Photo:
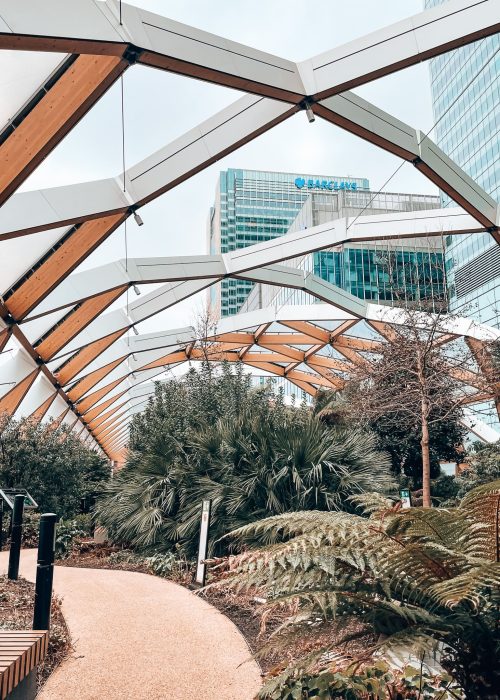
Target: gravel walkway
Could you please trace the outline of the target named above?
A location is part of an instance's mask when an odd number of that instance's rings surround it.
[[[255,662],[249,660],[250,653],[243,638],[232,622],[202,599],[176,584],[145,574],[121,571],[55,567],[54,590],[63,600],[62,609],[72,637],[74,652],[52,675],[39,696],[40,700],[182,700],[189,698],[200,700],[252,700],[261,683],[259,669]],[[21,559],[21,575],[30,580],[35,576],[36,554],[35,550],[24,550]],[[8,554],[3,551],[0,555],[0,572],[6,572]]]

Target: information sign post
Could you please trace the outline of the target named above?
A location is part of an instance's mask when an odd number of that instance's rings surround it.
[[[205,560],[207,556],[209,531],[211,510],[211,500],[204,500],[202,503],[202,507],[200,533],[199,548],[196,574],[195,581],[198,585],[203,586],[205,585],[206,575],[206,567]]]
[[[411,507],[411,494],[409,489],[401,489],[400,492],[400,499],[402,504],[401,507],[403,509],[407,509]]]

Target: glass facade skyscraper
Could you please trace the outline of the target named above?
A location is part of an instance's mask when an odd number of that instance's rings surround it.
[[[430,311],[441,309],[446,305],[446,287],[442,238],[424,238],[391,240],[340,244],[330,249],[311,253],[282,263],[314,274],[359,298],[378,303],[399,306],[411,305]],[[432,209],[441,206],[439,197],[430,195],[361,191],[357,192],[343,191],[330,196],[312,191],[288,232],[298,231],[340,218],[366,216],[377,214],[415,211]],[[272,306],[307,304],[315,303],[315,299],[302,290],[275,287],[259,283],[255,286],[242,307],[242,311]]]
[[[312,192],[322,192],[327,199],[340,191],[358,192],[369,189],[368,179],[358,178],[258,171],[231,168],[220,173],[214,204],[210,211],[208,223],[208,248],[211,254],[227,252],[279,237],[285,234]],[[212,288],[210,298],[212,309],[222,317],[237,313],[253,287],[253,283],[248,281],[228,279]]]
[[[498,34],[430,60],[430,74],[437,144],[497,201],[500,200],[500,37]],[[465,312],[484,323],[500,327],[500,248],[488,233],[450,237],[446,238],[446,262],[450,309]],[[448,0],[425,0],[426,9]],[[450,205],[449,197],[443,196],[444,207]]]

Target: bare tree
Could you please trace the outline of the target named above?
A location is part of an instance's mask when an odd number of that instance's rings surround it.
[[[445,313],[425,314],[415,309],[387,309],[387,318],[394,320],[395,313],[399,316],[398,323],[387,323],[382,313],[381,320],[370,323],[384,338],[371,360],[358,363],[350,387],[350,412],[371,422],[389,414],[395,414],[403,422],[419,425],[422,467],[423,507],[431,507],[431,487],[430,426],[438,422],[443,422],[462,414],[464,404],[470,401],[475,390],[485,395],[492,393],[488,378],[478,370],[476,358],[467,344],[453,332],[454,316]]]
[[[203,361],[206,365],[207,369],[211,367],[210,363],[218,360],[222,360],[224,356],[223,345],[217,340],[217,324],[219,319],[209,304],[205,303],[195,314],[191,328],[193,332],[194,338],[193,342],[189,345],[186,351],[190,358]]]

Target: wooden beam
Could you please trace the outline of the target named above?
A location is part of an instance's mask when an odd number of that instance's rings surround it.
[[[81,332],[101,313],[127,290],[128,284],[96,296],[83,302],[77,309],[73,311],[61,322],[45,335],[42,341],[35,345],[35,348],[42,359],[46,362],[50,360],[66,345]]]
[[[327,331],[311,323],[304,321],[282,321],[281,325],[288,327],[326,344],[330,339],[330,333]]]
[[[117,434],[119,434],[127,428],[130,421],[130,419],[126,419],[126,421],[121,422],[117,425],[111,426],[108,430],[101,434],[100,439],[105,445],[111,438]]]
[[[254,344],[254,335],[249,333],[239,332],[229,332],[227,333],[221,334],[208,338],[208,340],[212,340],[216,342],[223,342],[239,344],[241,346],[249,344],[252,345]]]
[[[494,398],[491,393],[483,392],[478,392],[469,396],[465,396],[460,400],[460,404],[464,405],[468,405],[476,403],[481,403],[490,401],[494,402]]]
[[[121,408],[129,401],[128,397],[126,400],[113,407],[104,413],[96,417],[94,420],[87,422],[89,429],[93,430],[101,425],[110,417],[114,414]]]
[[[324,377],[301,371],[293,369],[285,375],[287,379],[294,379],[312,384],[317,384],[324,387],[331,388],[332,384],[333,383],[326,379]]]
[[[383,322],[377,321],[368,321],[368,325],[369,325],[377,331],[381,336],[390,341],[395,341],[398,339],[398,335],[396,331],[388,324]]]
[[[123,356],[90,373],[78,381],[75,385],[67,394],[70,401],[77,401],[86,393],[110,373],[125,360],[127,356]]]
[[[18,125],[0,147],[0,205],[2,205],[104,93],[128,66],[128,62],[119,56],[80,55],[61,75],[44,96]]]
[[[313,370],[319,374],[329,382],[331,387],[333,387],[337,389],[341,389],[345,387],[346,382],[342,379],[336,375],[330,370],[325,368],[311,363],[307,363]]]
[[[288,358],[299,362],[303,362],[305,357],[305,352],[286,345],[277,345],[265,343],[261,339],[258,346],[264,348],[280,353]]]
[[[176,363],[185,361],[188,359],[185,350],[181,350],[164,356],[141,367],[136,371],[142,371]],[[195,349],[191,352],[194,353]]]
[[[0,332],[0,352],[2,352],[9,340],[11,336],[11,330],[10,328],[6,328],[1,331]]]
[[[13,415],[25,397],[39,373],[40,369],[37,368],[29,374],[5,394],[0,400],[0,414],[5,413]]]
[[[88,345],[74,355],[58,370],[54,372],[56,378],[62,386],[66,385],[70,381],[117,340],[124,335],[127,329],[123,328]]]
[[[300,333],[266,333],[261,336],[261,338],[258,344],[263,346],[274,345],[313,345],[317,343],[317,339],[306,334]]]
[[[271,363],[247,361],[245,359],[244,363],[257,368],[261,370],[267,371],[278,376],[284,376],[285,372],[285,368],[279,365],[275,365]]]
[[[494,402],[498,417],[500,418],[500,378],[499,373],[492,360],[491,354],[486,344],[479,340],[465,336],[465,341],[472,353],[481,372],[484,377],[491,392],[491,397]]]
[[[370,369],[371,366],[369,362],[356,351],[351,349],[347,347],[337,347],[336,341],[333,345],[334,348],[338,349],[338,352],[345,356],[352,364],[365,369]]]
[[[123,411],[115,415],[110,418],[103,424],[99,428],[92,430],[93,435],[97,440],[100,435],[105,435],[109,430],[113,426],[114,426],[119,419],[128,412],[128,408]]]
[[[16,321],[21,321],[67,276],[101,244],[126,218],[127,214],[119,213],[88,221],[79,226],[35,271],[31,276],[12,293],[5,302],[5,305]],[[89,298],[93,290],[89,290]]]
[[[379,341],[375,341],[370,339],[366,339],[355,337],[340,335],[332,342],[333,348],[345,348],[362,351],[375,352],[379,352],[383,347],[383,343]]]
[[[341,323],[337,328],[330,332],[330,342],[347,331],[359,322],[359,319],[355,319],[353,320],[348,320]]]
[[[28,417],[35,422],[40,422],[43,418],[57,396],[58,392],[56,391],[49,396],[32,414]]]
[[[89,424],[92,420],[98,416],[116,401],[120,399],[127,391],[126,389],[107,399],[107,400],[84,413],[83,418],[84,421]]]
[[[249,352],[244,355],[244,362],[269,362],[288,363],[290,359],[288,355],[271,352],[269,353]],[[240,361],[242,359],[239,357]]]
[[[333,369],[346,372],[353,369],[352,365],[341,360],[321,355],[314,355],[307,358],[307,364],[319,366],[324,368]]]
[[[94,391],[94,392],[78,402],[77,407],[80,414],[85,414],[85,419],[87,416],[86,412],[105,396],[126,379],[128,375],[126,374],[98,390]],[[105,404],[101,404],[99,408]]]
[[[289,381],[311,396],[314,397],[317,393],[317,389],[308,383],[297,379],[289,379]]]
[[[254,344],[257,344],[259,339],[262,335],[269,327],[272,324],[268,323],[264,323],[259,326],[253,335],[253,342],[241,348],[239,355],[240,359],[243,359],[245,353],[251,349]]]

